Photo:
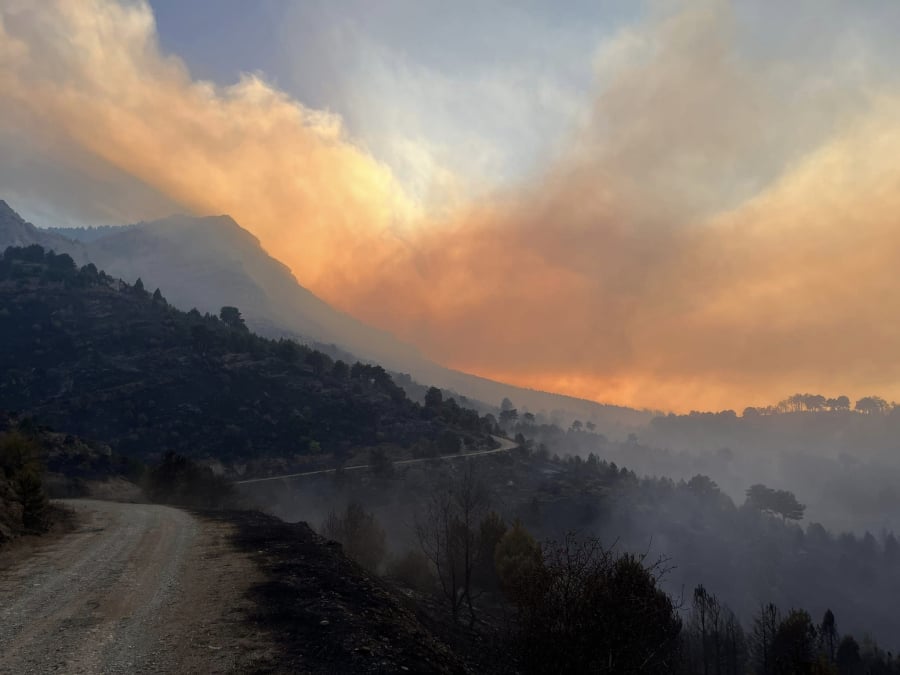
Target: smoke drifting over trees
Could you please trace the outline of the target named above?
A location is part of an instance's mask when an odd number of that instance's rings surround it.
[[[128,457],[159,461],[143,478],[149,497],[186,505],[230,499],[235,478],[247,495],[287,519],[307,519],[343,547],[346,568],[393,579],[460,639],[504,636],[522,671],[810,674],[898,672],[900,574],[900,364],[900,227],[900,60],[894,3],[816,4],[814,23],[791,3],[657,3],[577,57],[591,63],[592,81],[569,105],[568,126],[545,146],[541,161],[477,190],[439,161],[434,139],[403,134],[387,139],[354,138],[341,115],[305,104],[258,73],[227,83],[200,80],[179,55],[165,51],[151,5],[143,0],[11,1],[0,6],[0,107],[0,182],[27,193],[35,211],[67,203],[84,218],[151,217],[176,210],[234,214],[253,234],[221,215],[180,236],[189,218],[175,218],[111,235],[84,229],[66,254],[16,240],[36,232],[0,201],[0,216],[14,244],[0,258],[0,402],[74,433],[95,436]],[[133,286],[80,259],[105,249],[123,266],[150,249],[198,285],[215,306],[181,312],[162,282],[142,273]],[[4,485],[23,525],[40,530],[46,505],[38,468],[17,436],[4,436],[0,448]],[[467,400],[445,387],[468,376],[443,370],[444,383],[395,370],[441,371],[439,364],[524,386],[643,407],[601,415],[597,406],[467,380],[495,400]],[[351,358],[344,343],[314,349],[291,339],[298,328],[372,351]],[[370,147],[397,147],[417,170],[411,183]],[[224,299],[214,292],[237,278],[242,297]],[[390,331],[422,349],[419,355],[380,331]],[[531,83],[533,73],[512,66],[514,79]],[[62,244],[63,236],[42,231],[39,242]],[[37,195],[41,177],[62,188]],[[275,320],[296,311],[307,325]],[[205,255],[179,257],[189,243]],[[474,103],[460,124],[480,115]],[[367,108],[401,103],[371,100]]]
[[[443,364],[525,386],[645,407],[746,405],[803,382],[815,388],[840,387],[859,399],[868,388],[896,397],[895,327],[897,250],[892,214],[897,212],[898,86],[891,70],[874,67],[894,54],[894,40],[875,28],[896,21],[890,2],[816,12],[817,22],[799,21],[794,3],[758,9],[776,27],[789,14],[797,34],[756,33],[740,7],[712,0],[651,11],[596,47],[596,88],[583,92],[570,129],[553,143],[552,158],[514,183],[460,196],[458,178],[430,159],[428,140],[404,139],[408,153],[420,158],[436,204],[413,197],[390,168],[349,135],[340,117],[305,105],[256,75],[222,86],[194,79],[179,57],[161,52],[152,10],[146,3],[91,2],[14,4],[0,13],[0,97],[11,114],[3,125],[10,156],[29,158],[52,151],[55,166],[76,166],[80,190],[66,189],[76,204],[105,196],[110,175],[157,200],[141,216],[160,216],[159,209],[231,214],[246,225],[315,292],[344,310],[411,341]],[[792,64],[786,71],[753,44],[773,40]],[[874,36],[869,43],[855,39],[854,29]],[[49,150],[39,139],[60,138]]]

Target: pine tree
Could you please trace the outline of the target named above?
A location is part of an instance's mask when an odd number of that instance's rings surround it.
[[[25,527],[32,530],[42,530],[46,528],[48,503],[43,488],[42,481],[35,470],[29,468],[22,471],[17,477],[17,486],[20,500],[23,508],[22,521]]]

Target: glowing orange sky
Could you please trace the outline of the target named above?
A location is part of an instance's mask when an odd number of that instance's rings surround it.
[[[900,94],[864,73],[850,86],[840,77],[796,80],[744,62],[734,54],[730,16],[725,3],[705,3],[647,23],[607,49],[603,86],[558,159],[532,178],[472,200],[460,199],[453,177],[440,174],[441,207],[412,200],[389,169],[346,136],[339,118],[306,107],[254,76],[225,89],[192,79],[180,60],[159,54],[152,15],[146,6],[60,0],[0,13],[0,101],[11,113],[2,124],[56,146],[63,162],[70,147],[90,154],[196,213],[229,213],[293,270],[300,281],[330,302],[415,344],[440,363],[513,383],[624,404],[674,409],[735,407],[772,402],[795,390],[900,397],[900,279]],[[779,97],[788,91],[797,99],[786,105]]]

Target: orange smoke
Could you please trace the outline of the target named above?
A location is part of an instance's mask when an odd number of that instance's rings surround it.
[[[751,66],[735,52],[730,14],[722,3],[694,4],[679,14],[656,19],[607,46],[598,67],[599,93],[583,127],[573,131],[569,152],[532,181],[435,216],[409,198],[389,170],[348,138],[336,117],[309,109],[254,76],[226,89],[193,80],[181,62],[158,52],[152,14],[145,4],[60,0],[0,10],[0,99],[23,134],[59,136],[197,213],[230,213],[293,271],[301,282],[337,306],[409,340],[441,363],[512,383],[619,403],[673,409],[736,407],[774,401],[793,390],[900,395],[900,326],[895,319],[900,308],[900,130],[900,95],[877,82],[815,84]]]

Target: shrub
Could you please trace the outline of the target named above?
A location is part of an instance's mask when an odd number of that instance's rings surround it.
[[[327,517],[322,527],[323,535],[342,544],[345,554],[363,567],[371,571],[377,571],[386,554],[386,534],[373,514],[365,510],[359,503],[351,502],[342,513],[332,511]]]
[[[496,546],[494,552],[494,562],[499,583],[504,592],[514,601],[519,594],[522,586],[528,584],[535,577],[542,566],[542,554],[540,546],[534,538],[525,528],[520,521],[516,520],[511,528],[503,534]]]

